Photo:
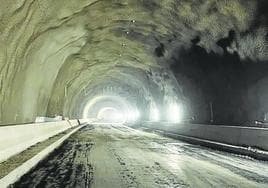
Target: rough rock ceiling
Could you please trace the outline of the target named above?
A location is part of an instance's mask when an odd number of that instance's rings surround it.
[[[149,106],[157,104],[160,108],[170,101],[180,101],[186,104],[193,99],[184,92],[184,83],[188,83],[191,76],[184,76],[169,67],[185,57],[185,51],[191,50],[195,44],[206,53],[212,53],[222,57],[225,53],[232,54],[237,54],[240,62],[247,60],[254,62],[264,62],[268,61],[267,44],[267,2],[263,0],[169,0],[64,0],[22,0],[6,1],[0,0],[0,62],[0,116],[1,124],[32,121],[36,116],[60,114],[71,117],[81,116],[81,111],[89,100],[99,95],[109,95],[114,94],[127,99],[132,104],[146,110]],[[202,98],[203,92],[195,98]],[[193,113],[189,106],[188,113]]]

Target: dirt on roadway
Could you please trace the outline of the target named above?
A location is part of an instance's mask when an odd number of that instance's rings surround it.
[[[241,188],[245,187],[268,188],[268,163],[259,161],[249,158],[212,150],[198,146],[189,144],[155,134],[133,129],[122,125],[95,125],[84,127],[73,135],[58,149],[29,173],[22,177],[21,180],[13,186],[17,188],[21,187],[30,188],[39,187],[60,188],[64,187],[73,188],[77,187],[110,188],[129,188],[133,187],[150,188],[186,188],[184,187],[203,188],[217,187],[226,188]]]

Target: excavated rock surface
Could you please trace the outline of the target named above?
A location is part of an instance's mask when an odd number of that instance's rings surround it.
[[[132,104],[144,109],[155,104],[160,107],[170,100],[179,100],[186,104],[193,102],[201,106],[208,103],[214,97],[204,98],[204,95],[217,95],[214,84],[207,80],[215,79],[206,76],[211,72],[202,72],[202,68],[196,66],[190,76],[183,73],[188,72],[187,66],[180,66],[181,64],[193,65],[185,60],[185,52],[191,51],[194,45],[202,49],[204,53],[213,54],[220,57],[226,53],[239,56],[238,62],[249,60],[254,63],[259,62],[267,62],[268,57],[267,48],[267,2],[263,0],[228,0],[224,1],[212,0],[167,0],[163,1],[153,0],[59,0],[55,1],[25,0],[6,1],[0,0],[0,124],[28,122],[33,120],[37,116],[61,114],[71,117],[80,116],[86,102],[97,95],[113,93],[127,99]],[[228,62],[216,63],[215,67],[225,67]],[[195,114],[192,109],[195,105],[189,105],[188,111],[190,115]],[[179,70],[169,68],[172,63],[178,66],[179,61]],[[207,110],[202,109],[205,113],[199,116],[206,120]],[[197,62],[206,69],[206,61]],[[197,84],[192,80],[202,80],[205,84]],[[213,88],[213,92],[207,93],[208,88]],[[233,77],[230,82],[241,78]],[[188,95],[189,91],[197,95]],[[222,79],[216,76],[216,80]]]

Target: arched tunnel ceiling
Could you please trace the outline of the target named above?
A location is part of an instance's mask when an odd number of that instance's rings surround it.
[[[255,96],[257,91],[251,85],[266,77],[268,55],[267,50],[267,2],[263,0],[227,0],[223,1],[215,0],[163,0],[73,0],[65,1],[61,0],[53,1],[27,0],[5,1],[1,0],[0,15],[0,116],[1,124],[32,121],[37,116],[42,116],[58,114],[76,118],[86,102],[111,87],[114,93],[127,98],[134,103],[138,101],[146,109],[149,103],[155,103],[160,107],[170,100],[180,100],[189,105],[189,113],[194,115],[198,111],[191,108],[199,109],[210,101],[217,101],[218,90],[225,84],[214,80],[221,80],[221,76],[226,74],[230,82],[238,79],[243,80],[258,71],[257,77],[251,76],[243,89],[251,91]],[[207,118],[207,110],[203,110],[200,121]],[[247,97],[236,94],[245,100],[249,100],[252,96]],[[242,71],[244,76],[236,78]],[[234,66],[242,67],[233,70]],[[253,98],[249,103],[255,103]],[[260,95],[265,95],[266,90]]]

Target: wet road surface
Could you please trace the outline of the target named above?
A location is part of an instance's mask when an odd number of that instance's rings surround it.
[[[171,187],[182,188],[187,187],[200,188],[219,187],[238,188],[245,187],[268,188],[268,163],[245,157],[217,151],[189,144],[155,134],[133,129],[122,125],[95,125],[85,127],[80,130],[69,138],[64,144],[34,169],[23,177],[13,187],[25,187],[29,188],[36,187],[52,187],[50,188],[67,187],[71,188],[78,187],[109,188],[145,187],[144,188],[156,187],[167,188]]]

